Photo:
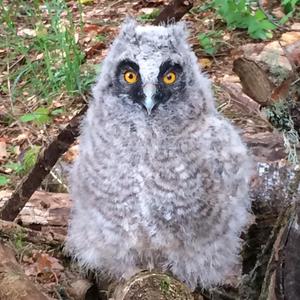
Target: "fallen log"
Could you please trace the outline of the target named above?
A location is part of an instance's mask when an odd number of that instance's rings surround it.
[[[22,238],[22,240],[39,245],[48,245],[54,247],[60,247],[64,244],[65,236],[58,234],[54,234],[51,232],[43,232],[29,229],[21,226],[13,222],[8,221],[0,220],[0,238],[4,238],[9,239],[13,241],[18,238]]]
[[[233,70],[239,77],[241,81],[245,94],[249,96],[254,100],[261,105],[266,106],[271,104],[271,96],[274,86],[268,78],[268,77],[262,68],[255,62],[245,58],[239,58],[234,61]]]
[[[261,46],[257,45],[253,47],[253,45],[242,46],[241,49],[244,53],[243,56],[235,60],[233,64],[233,71],[239,76],[241,84],[243,88],[243,92],[263,107],[270,108],[276,103],[281,102],[285,102],[289,114],[293,122],[293,127],[300,135],[300,118],[299,116],[300,106],[299,102],[300,94],[297,82],[299,87],[299,75],[300,71],[299,62],[300,45],[299,41],[287,46],[283,47],[281,43],[273,41],[268,45]],[[281,132],[283,128],[280,121],[278,125],[269,119],[270,123]],[[288,117],[280,113],[276,112],[276,118],[283,119]],[[277,57],[277,59],[271,59],[271,57]],[[274,115],[274,110],[271,111]]]
[[[67,231],[68,220],[71,207],[71,203],[69,195],[65,193],[50,193],[42,191],[36,191],[32,196],[20,213],[16,219],[16,223],[24,227],[39,231],[43,233],[48,236],[65,236]],[[11,192],[7,191],[0,191],[0,210],[10,198]]]
[[[278,225],[278,233],[274,243],[271,256],[268,265],[264,281],[260,298],[262,300],[266,299],[271,300],[282,300],[280,299],[290,300],[299,299],[300,295],[300,284],[299,280],[300,272],[300,259],[299,255],[300,243],[300,228],[298,223],[300,216],[300,210],[299,201],[286,210],[281,221]]]
[[[49,298],[41,292],[39,290],[29,279],[25,274],[16,260],[15,255],[12,249],[6,246],[0,242],[0,299],[3,300],[49,300]]]

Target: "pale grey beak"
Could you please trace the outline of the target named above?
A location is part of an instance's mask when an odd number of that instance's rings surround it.
[[[143,103],[148,113],[148,115],[150,115],[152,110],[156,103],[155,102],[153,98],[156,89],[154,84],[149,83],[144,85],[143,90],[146,97]]]

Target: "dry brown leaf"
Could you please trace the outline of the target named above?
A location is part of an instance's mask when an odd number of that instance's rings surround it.
[[[52,269],[52,264],[49,258],[49,255],[45,253],[38,253],[37,258],[36,264],[37,272],[38,273],[50,272]]]
[[[286,47],[286,50],[289,61],[296,66],[300,66],[300,40],[299,40],[294,43]]]
[[[156,9],[154,8],[144,8],[140,9],[140,11],[141,12],[145,14],[149,14],[154,13],[152,12]]]
[[[64,272],[64,267],[60,263],[58,259],[52,256],[45,252],[34,251],[32,258],[26,258],[24,262],[28,262],[25,267],[25,271],[26,275],[31,276],[37,278],[39,282],[46,283],[57,282],[58,278],[61,276],[61,272]]]
[[[291,25],[291,30],[300,31],[300,23],[295,23]]]
[[[102,26],[95,24],[86,24],[83,28],[83,32],[88,33],[92,33],[94,32],[98,34],[108,33],[109,32],[110,32],[115,30],[111,28],[113,27],[107,26]]]
[[[91,58],[95,55],[100,54],[102,50],[106,48],[106,47],[105,43],[101,42],[98,42],[94,44],[86,49],[85,50],[85,51],[87,58]]]
[[[35,37],[36,35],[36,31],[32,29],[26,28],[22,28],[24,29],[20,29],[17,33],[17,35],[23,37],[28,36]]]
[[[69,163],[73,162],[77,156],[79,152],[79,148],[78,145],[76,145],[71,147],[70,147],[68,151],[63,155],[63,160]]]
[[[200,58],[198,61],[203,69],[207,69],[211,68],[211,67],[213,63],[213,61],[207,58]]]
[[[29,136],[30,135],[26,132],[20,134],[19,135],[11,140],[12,143],[16,143],[18,144],[25,141],[26,140],[28,140]]]
[[[294,43],[299,41],[300,39],[300,32],[294,31],[290,31],[292,32],[287,32],[283,33],[280,39],[284,44],[285,45],[290,45]]]
[[[8,156],[7,150],[7,146],[5,141],[4,140],[0,140],[0,160],[2,160]]]

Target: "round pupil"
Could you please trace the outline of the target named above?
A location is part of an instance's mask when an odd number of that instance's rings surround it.
[[[172,80],[173,77],[172,74],[168,74],[167,77],[168,80]]]
[[[133,79],[134,77],[133,73],[129,73],[128,76],[129,79]]]

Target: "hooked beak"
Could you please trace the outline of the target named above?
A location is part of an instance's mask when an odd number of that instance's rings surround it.
[[[155,102],[153,98],[153,97],[155,93],[155,89],[156,91],[155,85],[148,83],[144,86],[143,90],[146,97],[143,103],[143,104],[146,109],[148,113],[148,115],[150,115],[152,110],[156,103]]]

